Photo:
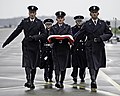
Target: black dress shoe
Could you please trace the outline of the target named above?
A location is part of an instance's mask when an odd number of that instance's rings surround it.
[[[96,82],[91,82],[91,90],[92,92],[96,92],[97,90],[97,86]]]
[[[51,78],[49,81],[49,82],[53,82]]]
[[[73,85],[73,88],[77,88],[77,82],[75,82],[71,85]]]
[[[63,83],[60,83],[60,88],[64,88],[64,87]]]
[[[78,85],[80,85],[79,88],[81,89],[85,89],[86,85],[85,84],[85,80],[81,80],[80,84]]]
[[[26,87],[30,88],[31,87],[31,83],[29,82],[27,82],[23,85]]]
[[[34,89],[35,87],[33,83],[32,83],[30,87],[30,89]]]
[[[45,81],[48,82],[48,78],[45,78]]]
[[[60,88],[60,84],[58,82],[57,84],[56,82],[55,87]]]
[[[83,79],[81,79],[81,83],[84,83],[86,81]]]

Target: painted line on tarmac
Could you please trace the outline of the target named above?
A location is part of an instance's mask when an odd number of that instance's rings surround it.
[[[16,78],[6,77],[0,77],[0,79],[4,79],[15,80],[25,81],[25,79]]]
[[[9,87],[0,88],[0,92],[1,90],[5,91],[9,91],[13,90],[11,91],[16,90],[22,90],[20,89],[24,90],[22,89],[26,90],[26,89],[30,90],[30,88],[24,87],[24,84],[23,86],[19,85],[21,86]],[[42,84],[38,83],[40,84],[35,84],[35,89],[39,89],[41,85],[42,86],[45,86],[47,84],[45,83],[40,83]],[[54,86],[54,85],[53,84],[53,86]]]
[[[110,96],[120,96],[119,94],[117,94],[105,91],[97,90],[98,93],[102,93]]]
[[[1,75],[0,79],[4,79],[13,80],[26,81],[26,79],[19,78],[9,77],[2,77]],[[44,81],[42,80],[37,81],[39,80],[37,80],[34,82],[39,83]]]
[[[100,74],[110,83],[118,90],[120,91],[120,85],[113,80],[106,74],[102,71],[100,69]]]
[[[24,81],[26,81],[26,79],[17,78],[5,77],[0,77],[0,79],[15,80]],[[23,88],[23,86],[18,86],[14,87],[8,87],[0,88],[0,90],[8,90],[20,88]],[[35,83],[40,83],[39,84],[40,85],[45,85],[44,81],[42,80],[38,80],[40,81],[36,80]],[[14,81],[13,80],[13,82],[14,82]],[[37,84],[37,85],[38,85],[38,84]]]
[[[0,88],[0,92],[2,90],[6,91],[11,90],[21,89],[19,88],[23,89],[25,87],[21,86],[17,86],[13,87],[8,87]]]
[[[24,83],[23,86],[19,85],[21,86],[9,87],[0,88],[0,92],[1,90],[8,91],[14,90],[18,90],[25,89],[23,90],[28,89],[30,88],[24,87]],[[46,83],[42,83],[40,84],[36,84],[35,86],[36,88],[34,89],[38,89],[38,85],[39,87],[42,86],[46,85],[44,84]],[[39,86],[39,85],[40,85],[41,86]]]
[[[97,92],[91,92],[91,89],[89,88],[85,88],[85,89],[87,93],[87,90],[92,93],[94,94],[98,94],[98,93],[103,95],[112,96],[118,96],[120,95],[109,92],[105,91],[97,90]],[[11,91],[20,90],[27,90],[25,89],[29,90],[31,89],[21,86],[16,86],[18,87],[12,87],[4,88],[0,88],[0,92],[1,90],[4,91],[10,91],[13,90]],[[36,84],[36,88],[34,90],[40,89],[40,86],[44,86],[49,84],[42,83],[44,84]],[[72,88],[72,86],[68,84],[65,84],[65,86],[64,90],[67,88]],[[53,85],[52,89],[57,89],[55,90],[59,89],[55,87],[53,83],[52,87]],[[50,89],[51,89],[51,88],[50,87]],[[76,90],[77,90],[77,89],[76,88]]]
[[[30,88],[26,88],[23,86],[14,86],[16,87],[12,87],[0,88],[0,90],[7,91],[15,90],[19,90],[24,89],[25,90]],[[117,94],[112,93],[105,91],[97,90],[97,93],[100,93],[105,94],[109,96],[120,96]],[[37,89],[41,87],[39,86],[44,86],[48,84],[43,82],[45,81],[35,81],[37,83],[38,82],[39,84],[35,84],[36,88]],[[0,79],[4,79],[15,80],[25,81],[25,79],[15,78],[4,77],[0,77]],[[72,85],[66,84],[65,85],[66,88],[70,88],[71,87],[72,89]],[[92,90],[89,88],[84,88],[86,89],[90,91]],[[54,87],[54,85],[56,83],[52,83]],[[103,72],[103,74],[104,74],[104,73]],[[68,79],[68,81],[69,81],[69,80]],[[40,83],[41,83],[42,84],[40,84]]]
[[[91,88],[87,88],[85,87],[86,92],[88,90],[90,92],[95,94],[100,93],[104,94],[108,96],[120,96],[119,94],[117,94],[105,91],[99,90],[97,88],[97,92],[91,92]],[[65,84],[65,88],[66,86],[67,88],[71,86],[72,85]],[[81,89],[79,90],[84,90],[82,89]],[[77,89],[78,89],[78,88],[77,87]],[[93,96],[94,96],[94,95],[93,94]]]

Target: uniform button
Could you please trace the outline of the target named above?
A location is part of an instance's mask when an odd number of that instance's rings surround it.
[[[83,42],[82,45],[84,44]]]
[[[84,50],[82,49],[81,49],[82,51]]]
[[[77,51],[79,50],[78,48]]]
[[[81,42],[82,42],[82,40],[78,41]]]

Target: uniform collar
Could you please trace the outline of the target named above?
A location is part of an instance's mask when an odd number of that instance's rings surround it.
[[[30,21],[33,22],[35,21],[35,18],[33,19],[30,18]]]
[[[58,24],[59,28],[60,27],[64,24]]]
[[[96,25],[98,21],[98,17],[96,20],[92,19],[93,23],[96,21]]]

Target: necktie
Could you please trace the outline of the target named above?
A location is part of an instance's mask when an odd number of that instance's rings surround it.
[[[95,20],[94,22],[95,26],[97,22]]]
[[[34,21],[32,19],[31,23],[32,25]]]

